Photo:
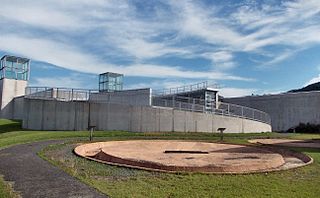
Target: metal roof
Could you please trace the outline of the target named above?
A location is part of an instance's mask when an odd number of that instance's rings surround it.
[[[21,57],[13,56],[9,55],[5,55],[0,59],[2,60],[6,59],[8,61],[12,62],[25,63],[30,61],[30,59]]]

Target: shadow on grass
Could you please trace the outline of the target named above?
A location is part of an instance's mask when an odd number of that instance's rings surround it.
[[[295,147],[287,147],[291,150],[292,150],[305,153],[320,153],[320,148],[311,148],[299,147],[301,148]]]
[[[21,131],[22,129],[22,122],[18,120],[0,120],[0,133],[3,133],[17,131]]]

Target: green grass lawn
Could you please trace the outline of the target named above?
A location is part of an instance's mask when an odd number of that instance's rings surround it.
[[[81,158],[74,155],[72,151],[76,144],[73,142],[63,144],[50,146],[39,153],[41,156],[83,182],[96,188],[100,191],[113,197],[289,197],[319,197],[320,193],[320,150],[312,149],[296,149],[309,155],[314,158],[314,163],[306,167],[285,171],[269,173],[238,175],[221,175],[194,173],[177,173],[179,174],[154,172],[126,168],[107,165]],[[241,143],[242,139],[233,142]]]
[[[38,154],[39,155],[84,182],[113,197],[319,197],[320,193],[320,151],[313,149],[300,149],[300,151],[305,153],[314,158],[315,163],[309,166],[298,169],[266,174],[234,175],[223,175],[189,174],[169,174],[116,167],[98,163],[75,156],[72,152],[75,142],[83,142],[88,140],[88,132],[84,131],[70,131],[66,132],[50,131],[24,131],[20,129],[20,122],[5,120],[0,120],[0,149],[6,147],[29,142],[53,139],[71,139],[66,144],[50,146]],[[111,132],[105,131],[94,132],[94,137],[96,141],[111,140],[142,139],[176,139],[195,140],[216,141],[220,138],[217,134],[199,133],[138,133],[115,131]],[[225,141],[236,143],[246,143],[248,138],[288,138],[303,139],[320,138],[320,135],[314,134],[300,134],[258,133],[256,134],[225,134]],[[0,178],[0,197],[15,197],[9,185]]]

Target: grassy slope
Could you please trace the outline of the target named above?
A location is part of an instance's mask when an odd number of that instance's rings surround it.
[[[313,197],[316,193],[320,193],[318,189],[320,178],[319,151],[305,151],[315,159],[316,163],[308,167],[296,170],[269,174],[257,174],[241,176],[232,176],[193,174],[162,174],[103,165],[76,157],[68,150],[69,157],[65,159],[59,159],[52,162],[83,181],[94,186],[100,190],[116,197],[124,197],[134,195],[137,197],[147,197],[151,196],[160,197],[174,197],[193,196],[200,197],[212,195],[219,197],[223,195],[227,197],[240,196],[246,197],[259,195],[264,196],[283,197],[287,194],[296,197]],[[76,138],[80,140],[88,140],[88,132],[59,132],[37,131],[21,131],[19,123],[6,120],[0,120],[0,148],[18,144],[49,139]],[[189,139],[213,141],[218,140],[218,135],[202,133],[140,133],[118,132],[95,132],[95,139],[103,140],[124,139]],[[319,138],[319,135],[313,135],[295,134],[285,135],[274,133],[269,133],[265,134],[225,134],[227,142],[245,143],[247,138],[262,137],[280,137],[306,139],[315,138]],[[9,186],[0,179],[0,197],[14,197]],[[50,153],[53,149],[64,148],[61,146],[48,148],[46,151]]]

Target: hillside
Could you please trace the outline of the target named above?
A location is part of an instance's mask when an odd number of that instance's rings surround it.
[[[307,86],[300,89],[297,89],[289,91],[290,92],[300,92],[315,91],[320,91],[320,82],[316,82],[318,83],[311,84]]]

